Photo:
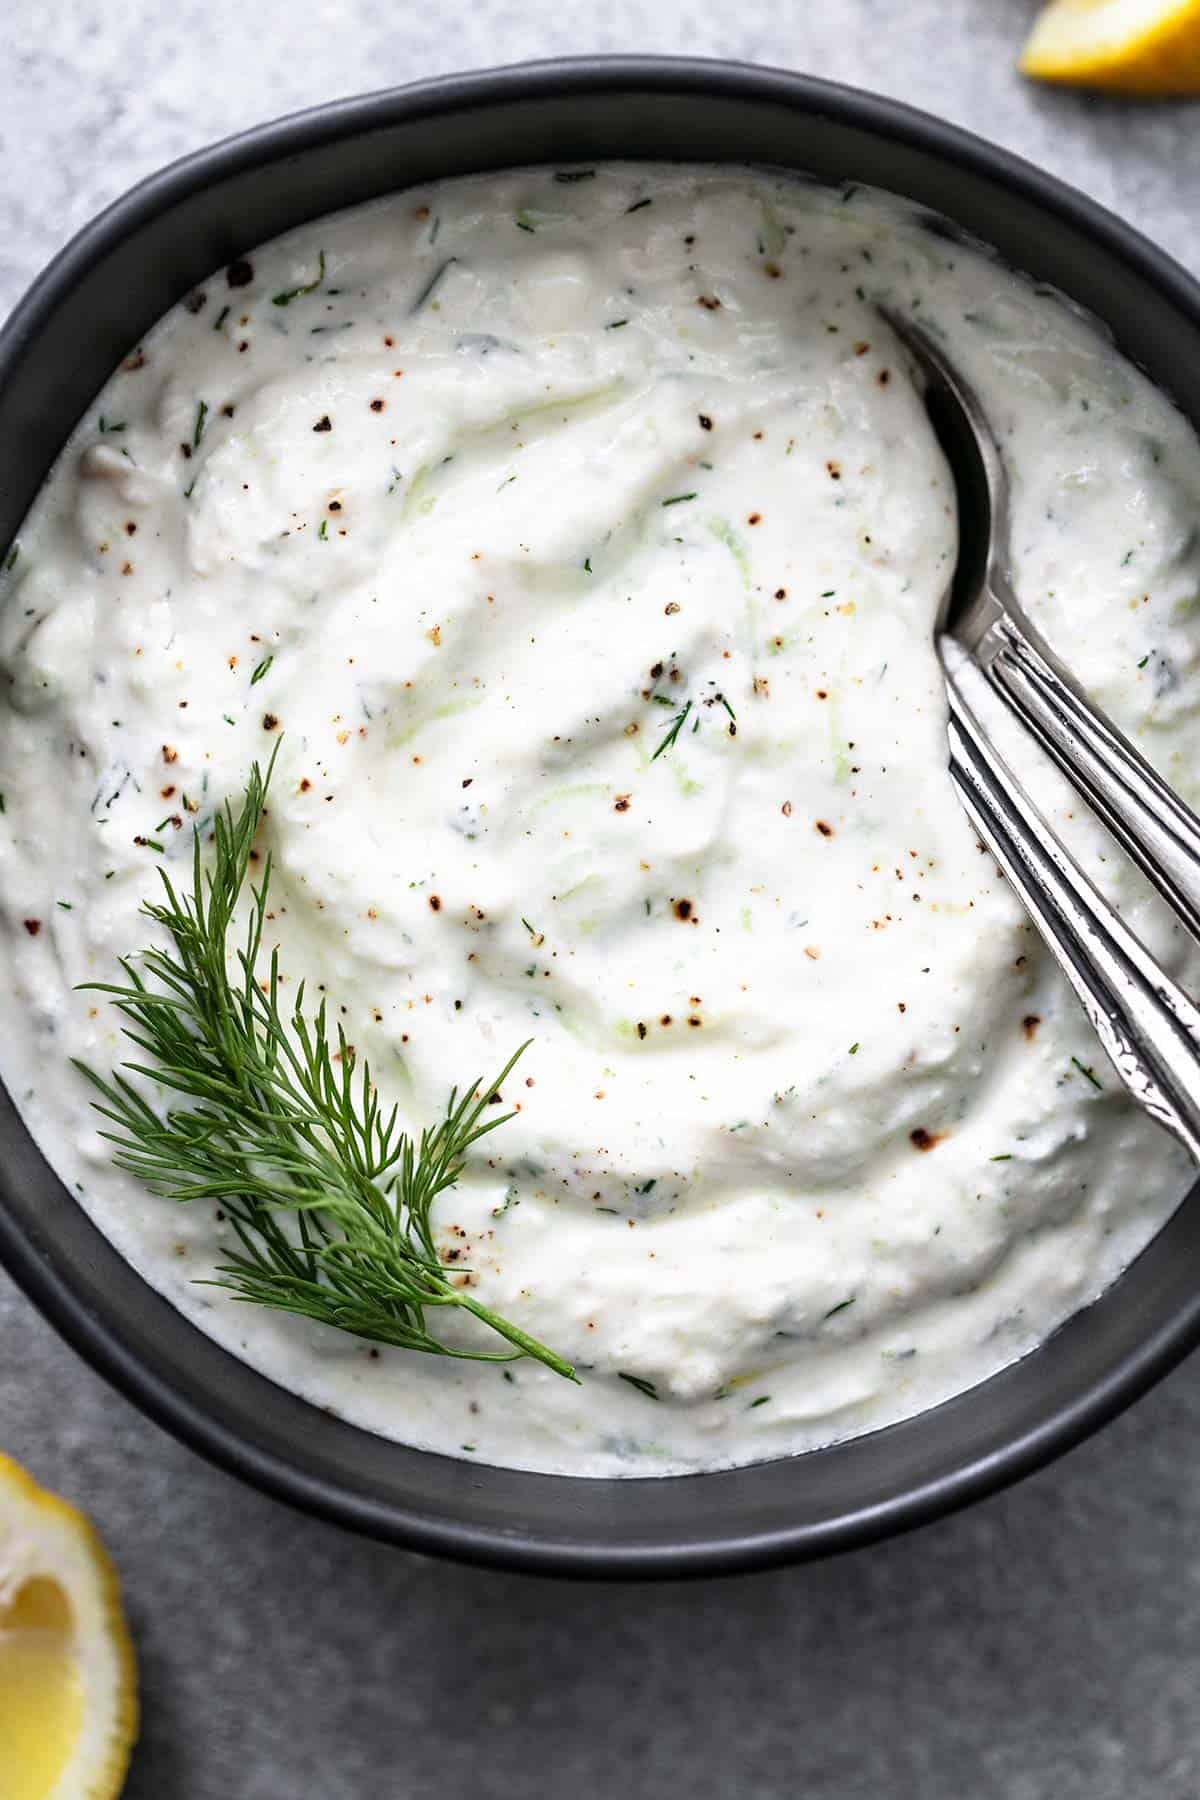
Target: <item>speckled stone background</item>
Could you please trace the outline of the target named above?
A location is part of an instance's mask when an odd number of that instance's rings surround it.
[[[295,1515],[214,1471],[144,1420],[80,1364],[0,1274],[0,1445],[91,1509],[121,1564],[143,1668],[145,1721],[128,1800],[484,1800],[683,1796],[695,1800],[1195,1800],[1200,1787],[1200,1392],[1196,1367],[1185,1368],[1098,1439],[1014,1491],[910,1538],[820,1567],[683,1588],[588,1588],[457,1569],[377,1547]],[[798,67],[886,92],[958,120],[1048,166],[1131,219],[1200,271],[1200,103],[1130,106],[1029,89],[1011,70],[1030,7],[1021,0],[738,0],[445,0],[441,7],[333,0],[4,0],[0,30],[0,315],[75,228],[141,175],[214,137],[313,102],[465,66],[584,51],[682,51]]]

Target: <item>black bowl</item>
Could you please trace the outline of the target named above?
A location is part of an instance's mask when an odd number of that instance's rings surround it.
[[[0,333],[0,546],[11,538],[72,427],[119,360],[160,315],[220,265],[307,219],[430,178],[528,163],[624,158],[762,163],[888,188],[944,215],[1106,320],[1120,346],[1200,422],[1200,286],[1138,234],[1060,183],[966,133],[888,101],[800,76],[720,63],[625,58],[560,62],[446,79],[310,111],[197,153],[144,183],[81,232],[40,278]],[[1011,1481],[1082,1439],[1169,1370],[1200,1338],[1200,1209],[1190,1199],[1117,1283],[1035,1352],[969,1393],[906,1422],[829,1449],[744,1469],[659,1480],[571,1480],[478,1466],[397,1445],[333,1418],[276,1386],[209,1340],[135,1274],[73,1201],[32,1144],[7,1096],[0,1095],[0,1256],[65,1338],[148,1413],[206,1455],[270,1492],[342,1523],[419,1550],[535,1570],[599,1576],[672,1575],[737,1570],[843,1550],[923,1522]]]

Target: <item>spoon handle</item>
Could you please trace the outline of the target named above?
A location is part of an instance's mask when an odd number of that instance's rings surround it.
[[[1200,1011],[1158,965],[1114,909],[1103,898],[1028,797],[976,719],[952,675],[948,674],[950,771],[969,815],[1004,871],[1076,993],[1120,1079],[1135,1101],[1179,1140],[1200,1163]],[[1090,1070],[1079,1064],[1080,1073],[1098,1087],[1103,1085]]]
[[[1200,936],[1200,818],[1176,795],[1126,737],[1087,697],[1034,632],[1004,608],[974,650],[975,658],[999,693],[1096,810],[1109,829],[1198,940]]]

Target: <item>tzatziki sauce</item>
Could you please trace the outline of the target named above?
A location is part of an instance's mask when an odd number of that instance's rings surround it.
[[[947,775],[946,704],[931,628],[957,552],[954,488],[907,359],[877,309],[880,301],[919,317],[976,386],[997,428],[1013,482],[1013,576],[1029,615],[1086,686],[1187,799],[1200,802],[1200,447],[1182,415],[1071,305],[889,196],[731,168],[616,166],[502,173],[432,185],[307,225],[216,273],[135,346],[79,425],[21,531],[0,587],[0,945],[8,1006],[0,1073],[52,1167],[121,1254],[208,1334],[285,1386],[368,1430],[468,1459],[585,1476],[668,1474],[785,1455],[884,1426],[967,1388],[1028,1351],[1111,1282],[1169,1215],[1188,1183],[1184,1155],[1127,1101],[1081,1011],[959,804]],[[500,1100],[515,1116],[481,1143],[435,1214],[440,1251],[484,1302],[577,1364],[579,1386],[528,1360],[497,1366],[412,1354],[241,1303],[205,1284],[232,1241],[219,1207],[161,1199],[113,1166],[76,1059],[106,1073],[130,1053],[112,1005],[80,984],[111,981],[154,934],[139,908],[167,873],[187,885],[195,835],[279,744],[262,841],[274,860],[268,932],[286,981],[320,993],[410,1130],[437,1120],[453,1087],[492,1076],[530,1038]],[[1006,754],[1104,895],[1185,982],[1200,972],[1181,930],[1040,753],[999,719]],[[456,1341],[494,1348],[472,1321],[439,1323]]]

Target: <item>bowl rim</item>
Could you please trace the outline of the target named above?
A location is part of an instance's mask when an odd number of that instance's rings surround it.
[[[48,1253],[0,1205],[0,1261],[64,1339],[142,1411],[206,1458],[276,1497],[336,1523],[418,1550],[478,1564],[576,1576],[612,1578],[710,1575],[759,1568],[836,1553],[914,1528],[1002,1488],[1066,1450],[1124,1409],[1200,1343],[1200,1296],[1144,1331],[1135,1348],[1102,1378],[997,1450],[889,1497],[824,1522],[667,1547],[564,1542],[417,1515],[313,1473],[268,1447],[251,1443],[172,1384],[78,1293]],[[42,322],[113,247],[193,191],[279,157],[409,120],[516,100],[637,91],[767,101],[874,131],[982,177],[1088,237],[1163,294],[1200,336],[1200,285],[1180,263],[1113,213],[1058,178],[961,127],[887,97],[805,74],[725,59],[616,54],[543,60],[439,76],[303,109],[203,146],[142,179],[93,218],[55,255],[0,326],[0,392],[41,329]]]

